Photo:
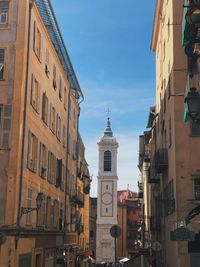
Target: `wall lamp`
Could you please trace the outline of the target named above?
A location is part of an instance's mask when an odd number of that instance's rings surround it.
[[[200,96],[196,89],[196,88],[192,87],[194,88],[190,88],[190,90],[187,95],[184,102],[187,104],[188,112],[189,115],[192,120],[196,120],[199,117],[200,113]]]
[[[21,207],[21,217],[25,214],[27,214],[33,211],[38,211],[41,207],[42,203],[44,199],[44,194],[41,192],[39,192],[36,199],[36,206],[38,206],[34,208],[28,207]]]

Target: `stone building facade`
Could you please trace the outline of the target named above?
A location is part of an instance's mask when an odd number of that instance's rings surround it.
[[[0,140],[0,186],[1,190],[0,199],[0,232],[4,240],[0,250],[0,266],[54,266],[74,265],[79,249],[78,239],[79,235],[76,226],[79,220],[76,212],[78,205],[72,197],[77,197],[78,161],[85,162],[84,153],[78,157],[79,131],[78,131],[80,108],[79,104],[84,98],[78,82],[58,26],[51,4],[49,0],[23,1],[18,0],[0,1],[0,6]],[[81,169],[80,176],[84,184],[84,175],[89,176],[86,163],[85,168]],[[38,196],[41,203],[37,204]]]

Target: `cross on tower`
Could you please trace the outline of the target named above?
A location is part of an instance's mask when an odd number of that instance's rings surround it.
[[[109,108],[106,110],[106,112],[109,118],[109,115],[111,112]]]

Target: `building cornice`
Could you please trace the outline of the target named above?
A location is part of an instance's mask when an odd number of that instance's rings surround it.
[[[156,7],[154,15],[154,19],[152,35],[151,44],[151,50],[154,51],[156,50],[157,41],[158,37],[159,30],[161,18],[161,13],[163,5],[163,0],[157,0],[156,3]]]

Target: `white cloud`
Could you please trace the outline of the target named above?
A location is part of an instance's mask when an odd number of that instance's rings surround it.
[[[137,167],[138,157],[138,133],[123,132],[119,134],[115,133],[114,134],[116,138],[119,143],[118,156],[118,189],[126,189],[128,184],[131,190],[137,191],[137,181],[139,177],[139,172]],[[98,162],[98,150],[97,143],[100,137],[95,137],[90,140],[85,140],[86,154],[86,158],[89,164],[89,168],[90,172],[93,176],[93,179],[91,187],[91,196],[97,196],[97,184]]]

